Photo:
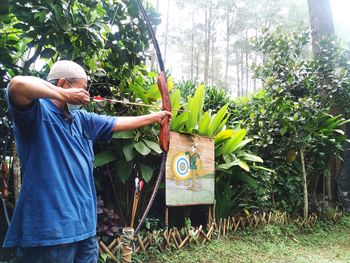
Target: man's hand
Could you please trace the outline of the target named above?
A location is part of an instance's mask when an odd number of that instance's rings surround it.
[[[71,88],[67,89],[62,89],[64,103],[65,102],[72,104],[81,105],[81,104],[85,105],[89,103],[90,99],[89,92],[81,88]]]
[[[171,121],[172,114],[171,112],[163,110],[164,111],[157,112],[150,115],[153,115],[155,119],[155,121],[153,122],[157,123],[161,123],[161,121],[165,118],[163,117],[169,116],[169,117]]]

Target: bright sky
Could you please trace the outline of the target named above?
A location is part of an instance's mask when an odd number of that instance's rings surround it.
[[[330,0],[332,11],[335,29],[337,36],[350,43],[350,0]],[[167,53],[167,58],[165,62],[167,68],[171,71],[173,76],[177,79],[181,79],[181,67],[182,63],[181,58],[174,49]],[[184,27],[191,22],[185,20],[187,20],[189,16],[187,15],[177,7],[174,0],[170,0],[171,4],[170,13],[170,24],[172,25],[176,24],[177,25],[182,24]],[[159,11],[161,15],[162,23],[158,26],[157,35],[158,35],[165,31],[166,16],[167,10],[167,5],[169,0],[159,0]],[[157,0],[149,0],[155,7]],[[163,47],[161,42],[161,52],[164,52]],[[307,0],[304,0],[306,3],[307,5]]]
[[[348,41],[350,41],[350,19],[349,15],[350,11],[350,1],[348,0],[330,0],[333,16],[336,33],[339,37],[343,38]]]

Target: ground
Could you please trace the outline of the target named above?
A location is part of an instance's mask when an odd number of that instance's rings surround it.
[[[301,231],[294,225],[282,226],[266,226],[258,230],[246,230],[218,240],[214,240],[205,246],[193,247],[184,250],[159,254],[154,259],[144,258],[138,262],[188,263],[215,263],[219,262],[250,263],[290,263],[350,263],[350,218],[348,217],[343,219],[342,223],[337,225],[332,225],[324,222],[315,229],[304,229]]]

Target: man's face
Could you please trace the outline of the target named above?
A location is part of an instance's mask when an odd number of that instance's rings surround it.
[[[87,80],[85,79],[63,79],[63,83],[61,84],[65,85],[62,87],[69,88],[81,88],[85,90],[87,89]]]

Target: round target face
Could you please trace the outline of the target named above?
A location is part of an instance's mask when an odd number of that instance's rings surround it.
[[[172,171],[177,178],[181,180],[183,180],[187,179],[190,173],[190,165],[188,156],[182,152],[174,156],[172,163]]]

